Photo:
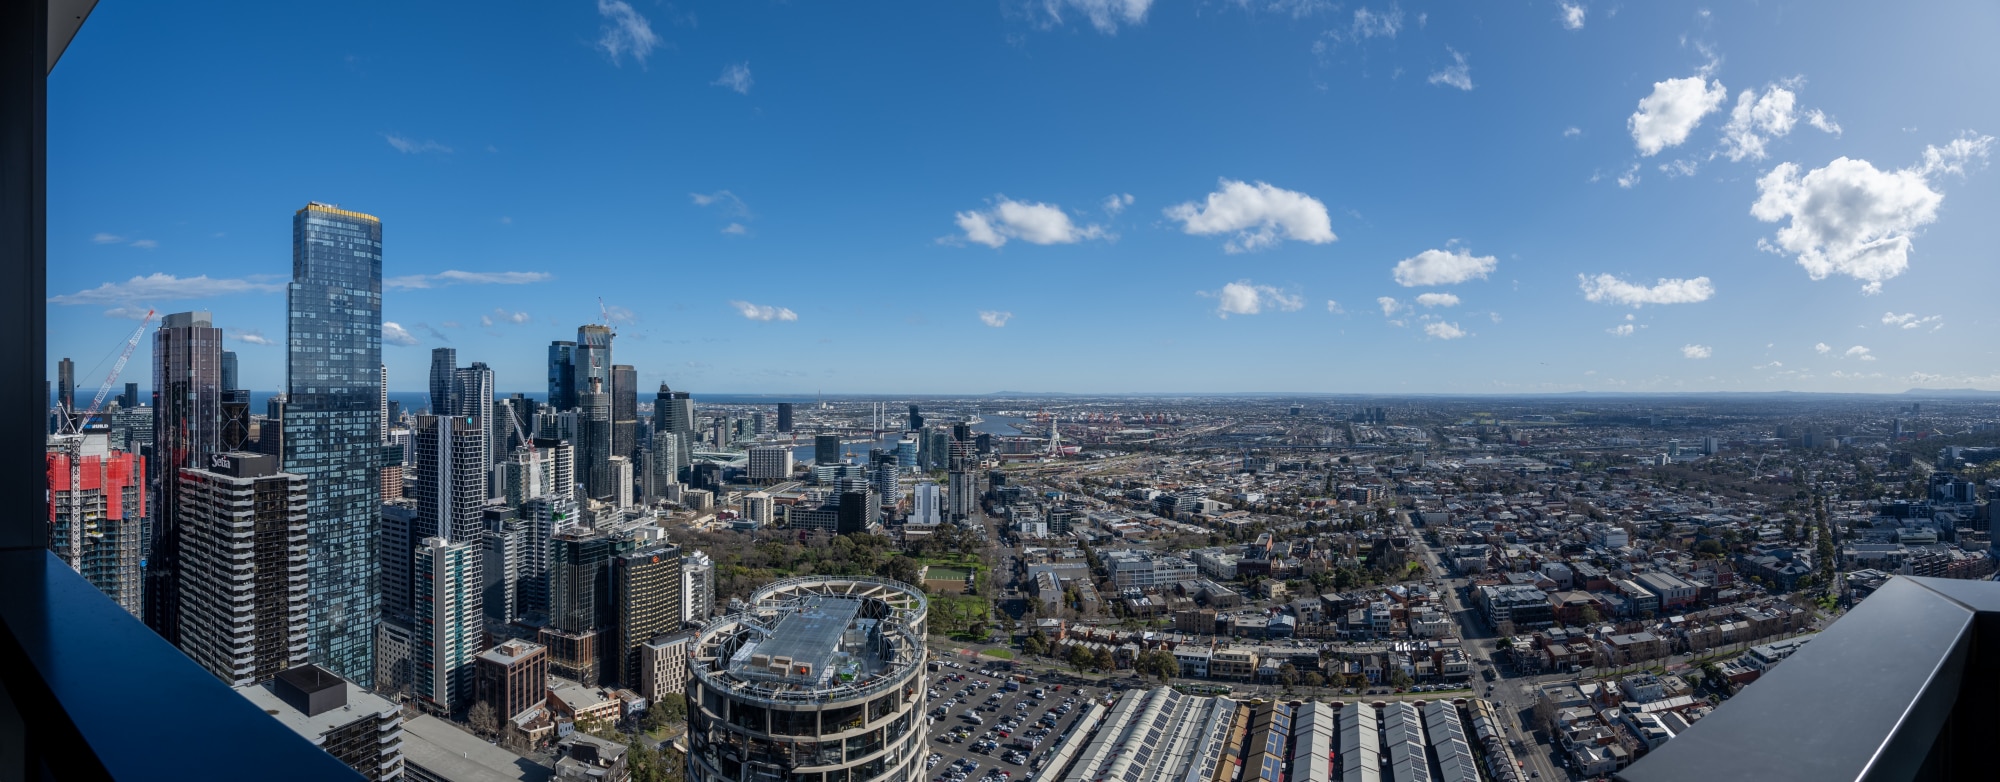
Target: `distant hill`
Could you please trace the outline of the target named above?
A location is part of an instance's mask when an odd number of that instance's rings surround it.
[[[1959,389],[1911,389],[1902,393],[1907,396],[1920,396],[1954,398],[2000,398],[2000,391],[1986,390],[1967,388]]]

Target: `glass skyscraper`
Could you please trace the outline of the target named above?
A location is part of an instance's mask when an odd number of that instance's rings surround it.
[[[314,202],[297,211],[294,218],[294,278],[288,289],[287,403],[282,424],[284,471],[306,476],[309,549],[309,644],[311,661],[360,686],[371,686],[374,672],[373,645],[379,618],[379,562],[373,554],[381,488],[378,480],[382,281],[381,224],[376,217]]]

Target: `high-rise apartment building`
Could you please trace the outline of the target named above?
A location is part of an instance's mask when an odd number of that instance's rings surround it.
[[[416,619],[416,644],[413,675],[416,698],[427,708],[446,714],[466,705],[472,694],[473,660],[479,651],[483,635],[480,584],[481,555],[476,542],[430,537],[420,543],[414,560]]]
[[[841,463],[841,438],[836,434],[819,434],[814,437],[814,464],[819,465],[835,465]]]
[[[283,421],[283,471],[304,475],[308,482],[310,659],[342,678],[367,688],[374,673],[372,652],[379,615],[378,564],[372,548],[380,510],[378,402],[381,360],[382,226],[376,217],[314,202],[294,215],[293,279],[288,288],[287,400]]]
[[[648,502],[657,501],[665,496],[668,486],[679,482],[679,438],[674,432],[653,432],[651,444],[644,452],[644,493]]]
[[[643,679],[641,647],[648,640],[679,629],[681,624],[682,557],[680,548],[658,540],[644,543],[636,550],[615,555],[611,562],[611,580],[614,629],[610,635],[618,682],[635,689]]]
[[[265,681],[287,669],[305,664],[308,656],[307,485],[305,477],[280,471],[275,456],[244,452],[216,454],[204,468],[183,468],[177,473],[181,547],[179,574],[181,647],[188,656],[233,687]]]
[[[407,504],[384,504],[381,509],[381,531],[377,546],[380,573],[379,580],[381,592],[380,609],[384,617],[408,624],[414,621],[413,566],[417,544],[427,535],[420,535],[416,508]]]
[[[147,554],[145,579],[146,623],[171,643],[179,644],[178,575],[178,515],[179,469],[205,467],[209,455],[222,451],[221,380],[222,330],[215,327],[208,312],[186,312],[166,315],[155,333],[153,375],[154,442],[148,473],[153,490],[151,550]]]
[[[940,487],[934,482],[926,480],[916,484],[913,494],[913,509],[906,523],[912,526],[935,526],[941,523],[942,519]]]
[[[371,782],[404,779],[402,712],[396,702],[365,691],[316,666],[307,665],[287,670],[265,683],[236,687],[236,691],[257,707],[360,774],[360,778]]]
[[[420,416],[414,441],[416,476],[413,493],[417,510],[418,538],[439,536],[454,542],[477,542],[483,529],[481,512],[486,500],[485,486],[486,468],[481,450],[485,431],[467,417]]]
[[[574,500],[566,495],[555,494],[528,500],[521,505],[521,515],[526,527],[527,539],[517,577],[520,607],[522,614],[546,617],[552,615],[551,594],[551,543],[555,537],[580,527],[580,511]]]
[[[454,403],[457,407],[456,415],[467,418],[479,429],[480,451],[478,463],[481,467],[482,477],[482,493],[484,493],[484,473],[493,460],[491,425],[494,420],[493,408],[494,398],[494,376],[492,370],[482,362],[474,362],[469,366],[454,371],[453,392]]]
[[[579,395],[578,416],[577,462],[587,497],[597,499],[609,499],[616,494],[610,461],[612,445],[612,424],[610,396],[606,391],[601,379],[592,378],[589,388]]]
[[[691,393],[684,391],[674,392],[663,381],[657,393],[655,403],[655,431],[676,434],[678,453],[675,462],[679,471],[684,472],[691,467],[693,446],[695,441],[695,412]]]
[[[715,574],[713,560],[703,552],[690,550],[683,555],[682,568],[682,623],[705,623],[715,610]]]
[[[513,507],[487,507],[483,515],[485,528],[480,538],[482,558],[482,598],[485,621],[491,624],[505,624],[523,618],[520,584],[521,573],[529,556],[527,548],[534,543],[531,522],[524,520]]]
[[[108,435],[100,430],[51,436],[46,454],[48,518],[51,525],[49,545],[59,558],[135,617],[143,613],[140,566],[142,530],[148,516],[145,464],[135,455],[110,449]]]
[[[920,412],[919,406],[915,404],[908,405],[908,416],[906,424],[906,430],[916,431],[924,429],[925,420]]]
[[[793,466],[793,452],[789,446],[758,446],[750,449],[748,457],[748,476],[751,481],[765,483],[786,480],[790,477]]]
[[[977,474],[970,463],[961,459],[954,459],[948,474],[948,502],[949,520],[956,522],[965,521],[979,514]]]
[[[437,416],[451,416],[459,414],[456,398],[456,349],[448,347],[433,348],[429,376],[429,392],[428,401],[430,414]]]
[[[619,364],[611,366],[609,390],[611,394],[612,416],[612,455],[630,458],[638,447],[637,436],[638,421],[637,404],[637,371],[632,365]]]
[[[550,648],[552,667],[556,675],[588,684],[597,684],[607,672],[604,658],[608,645],[602,632],[610,622],[612,607],[609,562],[618,551],[618,541],[608,530],[573,529],[553,536],[549,547],[550,621],[541,631],[540,642]]]
[[[574,392],[577,406],[582,404],[582,395],[592,390],[593,382],[599,392],[610,394],[613,390],[612,369],[612,344],[615,334],[608,325],[588,324],[579,327],[572,360],[574,364],[573,374]]]
[[[777,403],[777,431],[782,434],[789,434],[793,432],[794,426],[794,408],[793,403]]]
[[[900,474],[894,453],[879,452],[870,468],[870,481],[872,490],[879,496],[882,506],[893,509],[901,502],[902,495],[899,479]]]
[[[575,364],[577,343],[569,341],[553,341],[548,349],[547,404],[552,410],[558,412],[573,409],[578,403]]]

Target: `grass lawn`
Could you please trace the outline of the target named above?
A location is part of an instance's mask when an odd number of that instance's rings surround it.
[[[995,648],[983,651],[983,655],[1001,659],[1012,660],[1015,656],[1011,650],[1003,648]]]
[[[965,569],[933,566],[925,574],[927,580],[941,580],[964,581],[969,571]]]

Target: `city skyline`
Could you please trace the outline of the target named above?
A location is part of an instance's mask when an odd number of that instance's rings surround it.
[[[607,317],[640,384],[727,393],[1517,393],[1583,390],[1900,392],[1908,388],[2000,387],[2000,364],[1952,338],[1983,326],[1978,292],[1995,282],[1981,246],[2000,187],[1987,167],[1996,108],[1949,96],[1977,93],[1978,34],[1996,11],[1977,4],[1796,14],[1777,9],[1534,3],[1475,12],[1410,5],[1083,3],[990,7],[759,10],[636,6],[613,0],[537,8],[500,20],[405,8],[383,29],[340,18],[287,26],[287,10],[255,19],[299,36],[283,52],[242,45],[268,32],[250,22],[141,9],[95,21],[50,81],[50,362],[75,357],[86,393],[102,371],[91,363],[132,327],[128,313],[212,310],[249,389],[282,388],[286,236],[279,215],[315,199],[383,218],[383,353],[393,390],[421,389],[436,346],[491,365],[500,392],[542,388],[546,344]],[[849,356],[887,339],[924,358],[926,372],[859,369]],[[371,97],[335,119],[302,83],[345,83]],[[144,75],[119,66],[133,57],[160,63]],[[307,145],[321,165],[295,165]]]

